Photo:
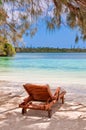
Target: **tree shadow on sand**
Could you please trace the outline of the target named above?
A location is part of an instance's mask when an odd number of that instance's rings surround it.
[[[21,114],[21,109],[19,108],[12,110],[12,109],[4,112],[1,114],[0,115],[0,129],[3,130],[33,130],[58,130],[85,130],[86,128],[86,111],[85,106],[76,104],[66,103],[62,105],[61,103],[58,103],[54,105],[52,109],[52,117],[50,118],[48,118],[47,113],[46,111],[36,110],[28,110],[26,114],[24,115]]]

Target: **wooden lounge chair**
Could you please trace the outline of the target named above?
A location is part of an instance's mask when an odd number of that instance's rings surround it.
[[[64,91],[60,92],[61,90],[61,88],[59,87],[57,88],[54,95],[53,96],[50,90],[49,85],[40,85],[30,84],[26,84],[24,85],[23,85],[25,89],[29,95],[27,98],[25,98],[23,103],[19,104],[19,107],[22,108],[22,114],[26,113],[26,110],[29,109],[41,110],[45,110],[48,111],[48,115],[49,119],[51,117],[51,113],[53,104],[54,104],[60,99],[61,99],[63,104],[64,102],[64,96],[66,92]],[[40,103],[37,104],[37,102],[40,102],[42,103]],[[36,100],[36,103],[33,102],[35,102]]]

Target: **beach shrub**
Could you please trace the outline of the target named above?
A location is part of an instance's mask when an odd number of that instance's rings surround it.
[[[1,36],[0,37],[0,56],[13,56],[16,52],[15,53],[15,48],[9,43],[8,43],[7,39]]]

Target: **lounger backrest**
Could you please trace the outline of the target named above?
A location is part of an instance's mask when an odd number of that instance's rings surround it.
[[[30,84],[26,84],[24,85],[23,85],[28,94],[34,99],[32,100],[39,101],[47,101],[50,97],[52,100],[52,94],[48,85],[40,85]]]

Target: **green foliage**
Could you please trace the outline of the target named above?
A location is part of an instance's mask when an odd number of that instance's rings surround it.
[[[1,36],[0,37],[0,56],[13,56],[15,54],[15,50],[13,46],[12,45],[8,43],[7,39]]]
[[[0,0],[0,4],[2,4],[2,1]]]
[[[70,12],[67,16],[67,24],[72,28],[74,28],[76,25],[76,15],[72,12]]]
[[[15,50],[12,46],[11,44],[7,43],[6,42],[4,46],[5,50],[7,56],[11,56],[15,54]]]

